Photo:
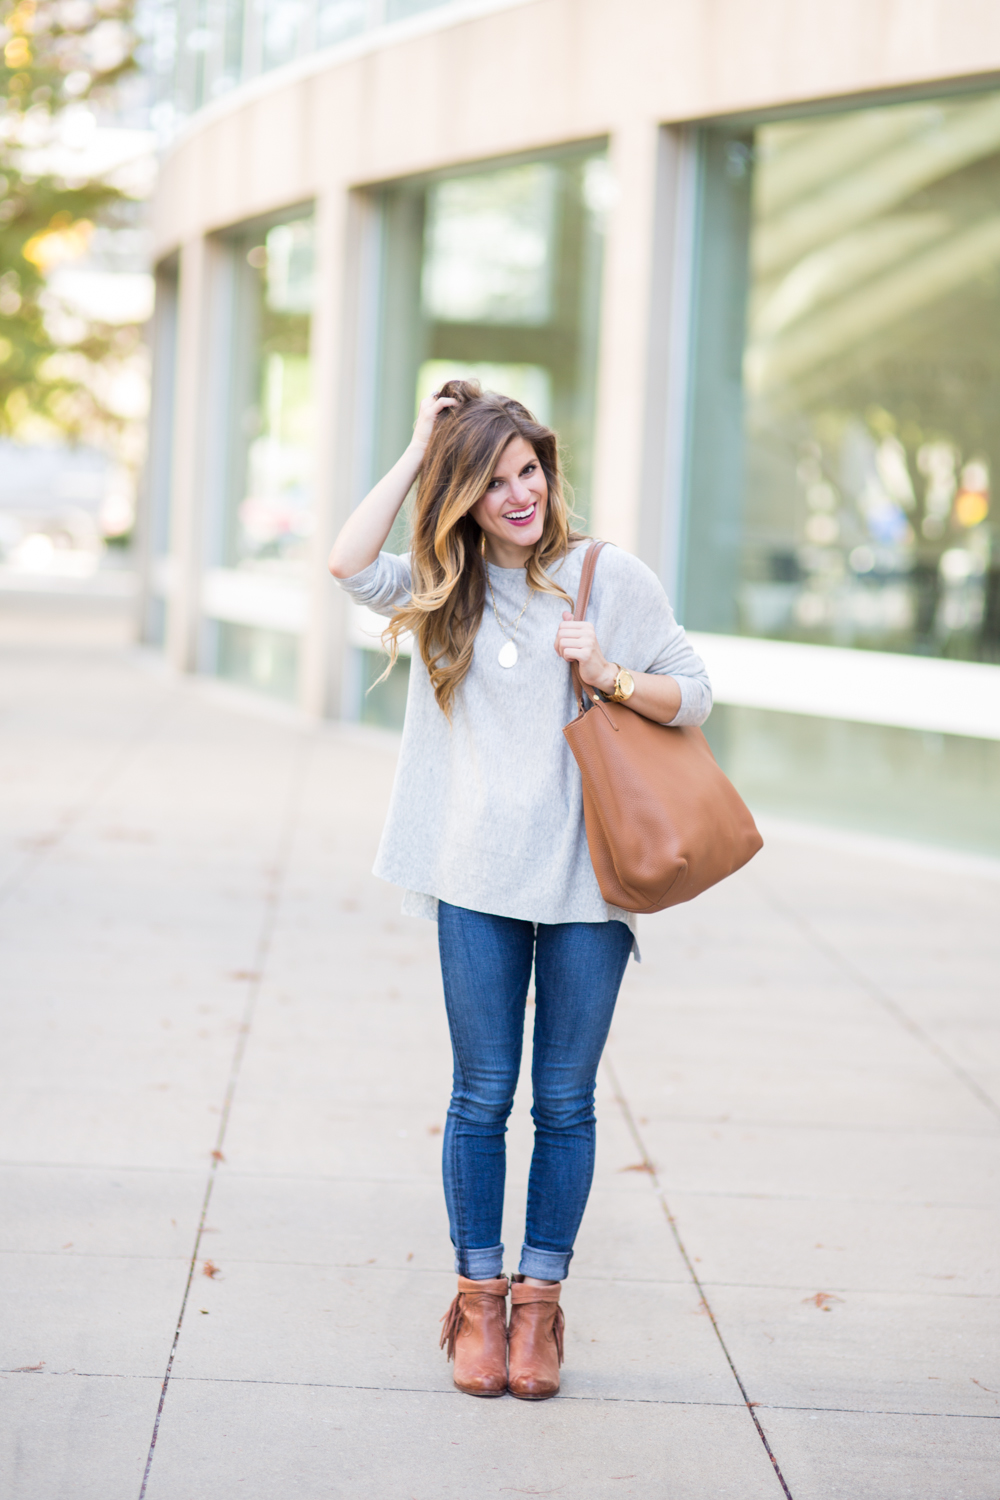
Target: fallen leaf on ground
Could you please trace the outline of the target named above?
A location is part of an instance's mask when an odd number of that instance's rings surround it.
[[[218,1162],[225,1162],[225,1157],[221,1150],[216,1149],[211,1152],[212,1159]]]
[[[210,1258],[203,1263],[202,1274],[211,1279],[215,1278],[220,1272],[220,1268],[216,1266]]]
[[[833,1294],[829,1294],[822,1292],[818,1292],[812,1296],[803,1299],[803,1303],[814,1305],[819,1309],[825,1311],[831,1311],[833,1303],[841,1303],[845,1300]]]
[[[28,1373],[41,1371],[46,1361],[41,1361],[36,1364],[28,1366],[16,1367],[15,1372],[18,1373]]]
[[[998,1392],[992,1388],[987,1387],[973,1377],[970,1377],[971,1381],[986,1392],[993,1394],[997,1394]]]
[[[620,1173],[631,1172],[641,1172],[652,1173],[653,1169],[650,1163],[644,1161],[638,1163],[632,1164],[619,1169]]]

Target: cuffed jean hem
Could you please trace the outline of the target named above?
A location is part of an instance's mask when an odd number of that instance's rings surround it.
[[[471,1280],[483,1280],[499,1278],[502,1274],[504,1246],[502,1243],[491,1247],[475,1249],[462,1249],[455,1246],[455,1269],[457,1274]]]
[[[539,1280],[561,1281],[566,1278],[573,1251],[563,1252],[552,1252],[534,1248],[524,1243],[522,1250],[518,1274],[532,1277]]]

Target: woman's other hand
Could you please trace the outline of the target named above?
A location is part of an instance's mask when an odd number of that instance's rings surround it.
[[[456,398],[433,394],[424,398],[420,403],[411,441],[411,449],[419,449],[421,454],[425,451],[433,431],[435,420],[443,409],[456,404]]]
[[[609,695],[614,691],[617,668],[606,660],[598,643],[594,626],[587,621],[575,621],[570,610],[565,610],[555,640],[555,650],[564,660],[577,663],[583,683]]]
[[[619,666],[608,662],[600,648],[593,625],[586,621],[576,621],[567,609],[558,629],[555,644],[556,652],[568,662],[577,661],[583,683],[598,690],[604,697],[610,697],[614,691]],[[682,695],[679,683],[671,676],[634,671],[629,668],[633,681],[633,692],[628,700],[629,708],[654,722],[666,725],[672,723],[681,707]]]

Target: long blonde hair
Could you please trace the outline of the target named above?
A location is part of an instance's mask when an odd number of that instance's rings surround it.
[[[412,521],[410,602],[394,614],[382,638],[390,657],[387,674],[397,658],[401,634],[412,632],[428,671],[438,705],[449,719],[455,696],[470,667],[485,600],[484,532],[468,512],[486,493],[502,453],[511,439],[520,436],[534,448],[546,480],[548,496],[543,533],[527,561],[526,575],[529,588],[573,601],[546,573],[547,566],[565,556],[571,543],[583,537],[571,529],[556,436],[515,399],[483,390],[475,380],[449,380],[437,394],[456,398],[456,406],[443,408],[436,419],[421,470]]]

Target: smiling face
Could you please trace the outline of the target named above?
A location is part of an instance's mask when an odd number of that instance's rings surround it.
[[[471,509],[470,514],[485,534],[487,558],[501,567],[522,567],[527,562],[528,556],[543,534],[548,496],[548,487],[544,472],[532,445],[520,436],[514,436],[503,450],[486,493]]]

